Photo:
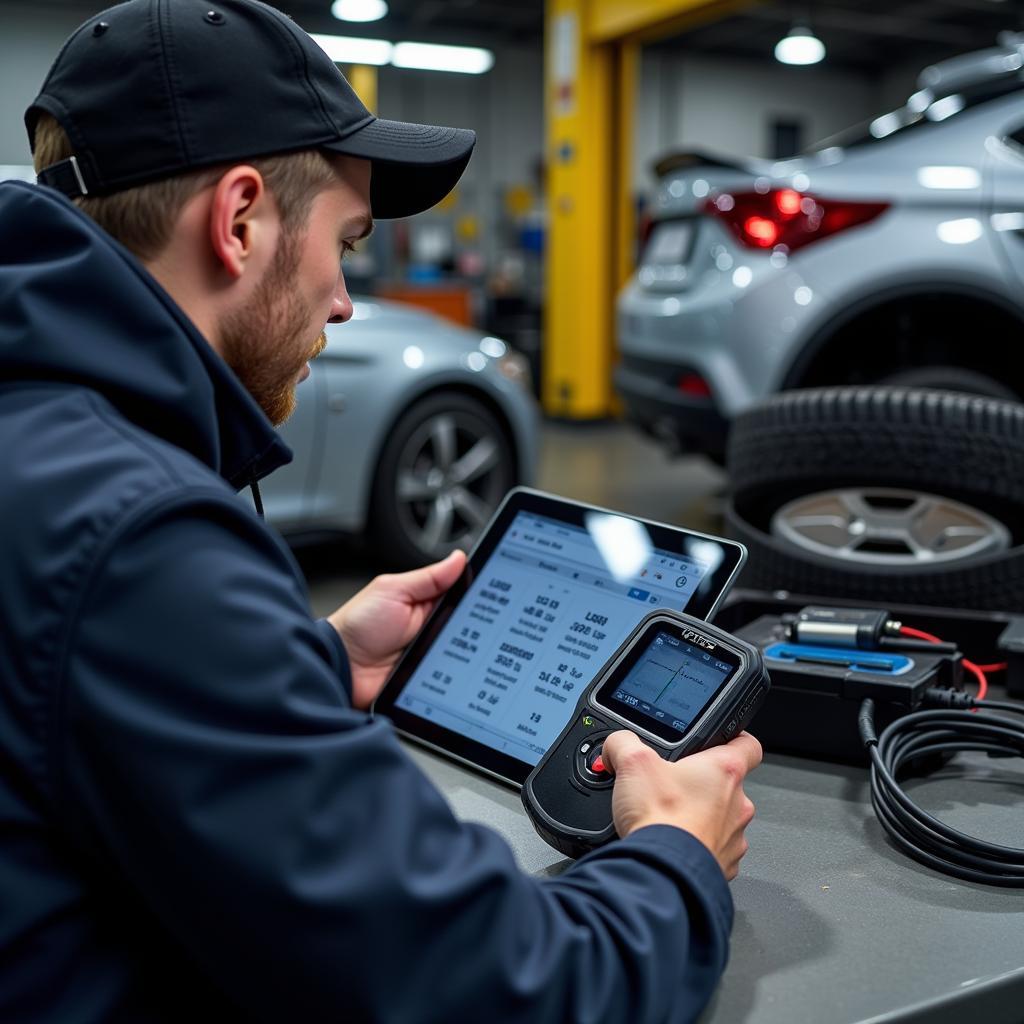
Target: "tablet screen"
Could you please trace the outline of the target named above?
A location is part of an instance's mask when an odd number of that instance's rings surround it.
[[[420,652],[400,687],[389,695],[406,731],[461,737],[457,753],[486,748],[523,766],[522,776],[537,763],[571,716],[583,689],[645,614],[658,608],[685,609],[711,575],[722,574],[723,545],[700,535],[665,529],[676,543],[661,548],[639,521],[595,510],[581,512],[578,523],[522,508],[492,527],[489,549],[451,611]],[[691,539],[689,544],[677,543],[680,536]]]

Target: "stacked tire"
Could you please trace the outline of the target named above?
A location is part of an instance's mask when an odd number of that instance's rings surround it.
[[[895,387],[808,389],[780,394],[733,421],[727,457],[731,494],[726,513],[728,532],[747,546],[751,555],[740,583],[754,588],[885,602],[937,605],[960,608],[1024,612],[1024,404],[953,392]],[[841,536],[843,524],[823,514],[824,527],[809,539],[787,527],[787,509],[837,508],[840,496],[849,504],[879,501],[879,520],[913,524],[914,509],[951,508],[950,521],[977,521],[977,542],[965,543],[953,525],[935,540],[934,548],[887,555],[884,541],[863,552],[855,544],[818,543],[816,535]],[[848,525],[851,534],[866,527],[852,516]],[[896,511],[887,516],[885,501]]]

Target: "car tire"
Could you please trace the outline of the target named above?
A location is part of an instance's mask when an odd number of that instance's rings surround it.
[[[469,549],[517,477],[515,454],[503,425],[482,401],[461,392],[445,391],[422,398],[405,411],[390,430],[380,456],[371,499],[369,531],[381,555],[393,568],[410,568],[443,558],[455,548]]]
[[[1020,532],[1024,517],[1024,404],[948,392],[894,388],[824,388],[783,393],[733,421],[727,462],[732,490],[725,517],[729,533],[748,546],[750,557],[742,579],[746,586],[856,599],[1014,611],[1024,609],[1024,549]],[[978,521],[978,544],[990,545],[974,554],[967,543],[960,557],[955,539],[949,551],[895,553],[883,543],[881,552],[845,548],[842,542],[821,544],[786,529],[785,513],[810,496],[820,497],[823,509],[851,494],[869,499],[876,496],[883,514],[887,495],[901,495],[890,510],[894,521],[912,522],[915,495],[923,508],[946,506]],[[841,530],[837,517],[825,517],[818,533]],[[849,530],[860,524],[851,516]]]
[[[968,393],[1008,401],[1020,401],[1020,395],[1007,385],[984,373],[960,367],[945,365],[934,365],[905,369],[884,377],[876,383],[880,386],[938,390]]]

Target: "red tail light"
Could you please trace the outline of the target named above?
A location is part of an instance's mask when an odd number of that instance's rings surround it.
[[[648,213],[643,213],[639,218],[637,229],[638,243],[638,251],[642,252],[650,238],[656,222]]]
[[[885,211],[889,204],[874,202],[839,201],[819,198],[791,189],[774,189],[766,192],[724,193],[705,202],[704,211],[724,222],[744,246],[768,249],[782,244],[792,251],[810,243],[872,220]]]
[[[710,386],[705,379],[695,372],[685,372],[677,379],[677,387],[678,391],[691,397],[710,398],[712,394]]]

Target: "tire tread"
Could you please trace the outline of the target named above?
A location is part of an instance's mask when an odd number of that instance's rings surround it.
[[[731,493],[725,516],[729,534],[747,545],[751,555],[742,580],[747,586],[853,598],[1013,611],[1024,608],[1024,546],[950,565],[906,566],[853,565],[797,549],[768,532],[771,513],[791,497],[837,486],[887,486],[936,493],[986,509],[1006,523],[1014,534],[1024,533],[1024,404],[963,393],[901,387],[872,388],[837,387],[784,392],[733,421],[727,456]]]

